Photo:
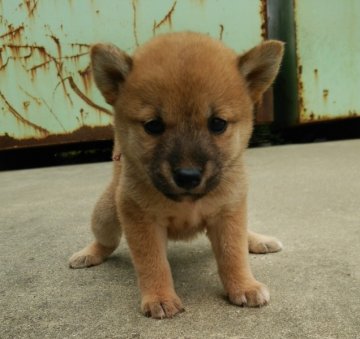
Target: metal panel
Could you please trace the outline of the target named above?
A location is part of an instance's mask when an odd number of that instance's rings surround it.
[[[360,114],[360,4],[360,0],[295,0],[294,5],[296,30],[297,64],[299,106],[300,119],[301,123],[341,118],[354,117]]]
[[[224,0],[124,0],[120,1],[106,0],[10,0],[0,0],[0,149],[25,146],[110,138],[112,116],[111,107],[107,106],[92,82],[89,66],[89,45],[97,41],[106,41],[114,43],[129,53],[138,45],[158,34],[170,31],[192,30],[207,33],[222,40],[239,52],[249,48],[261,41],[265,33],[265,0],[244,0],[240,1]]]

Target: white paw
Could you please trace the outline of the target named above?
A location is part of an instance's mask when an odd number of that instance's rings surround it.
[[[102,263],[103,261],[103,257],[92,253],[86,248],[76,253],[75,253],[70,257],[69,262],[69,266],[72,268],[83,268],[98,265]]]
[[[250,253],[261,254],[271,253],[281,251],[283,247],[282,243],[276,238],[274,237],[264,235],[256,234],[256,236],[250,237],[249,240],[249,251]]]
[[[142,310],[145,316],[156,319],[173,318],[176,314],[184,312],[184,309],[182,305],[181,301],[176,294],[169,294],[165,296],[149,295],[143,297],[142,302]]]
[[[267,287],[263,284],[256,281],[253,284],[239,289],[239,290],[234,293],[229,293],[229,298],[230,302],[236,305],[241,306],[258,307],[266,305],[270,300],[270,294]]]

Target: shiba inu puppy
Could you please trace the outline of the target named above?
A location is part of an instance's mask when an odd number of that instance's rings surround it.
[[[95,236],[95,241],[70,258],[70,266],[75,269],[99,264],[117,248],[123,232],[128,243],[137,275],[142,297],[141,307],[144,314],[156,318],[169,318],[182,311],[183,306],[175,291],[166,252],[168,239],[190,239],[200,232],[206,232],[212,246],[217,262],[219,274],[230,302],[236,305],[258,306],[265,305],[269,300],[268,288],[253,277],[248,261],[248,252],[259,253],[275,252],[281,249],[281,244],[277,239],[247,231],[247,187],[243,158],[252,130],[254,105],[259,101],[263,93],[272,83],[278,71],[283,52],[283,43],[276,41],[267,41],[239,56],[220,42],[202,34],[186,32],[169,34],[157,37],[141,47],[131,56],[114,46],[107,44],[95,44],[91,50],[92,71],[97,86],[107,102],[114,107],[114,173],[112,181],[96,205],[92,219],[92,230]]]

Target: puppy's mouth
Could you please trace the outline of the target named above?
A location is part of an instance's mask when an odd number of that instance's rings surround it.
[[[188,192],[184,193],[173,193],[161,191],[167,198],[176,202],[181,202],[188,201],[192,202],[196,201],[200,199],[206,195],[206,193],[192,193]]]
[[[192,178],[184,178],[178,177],[174,174],[171,176],[167,176],[160,172],[158,172],[156,176],[151,177],[153,184],[162,194],[171,200],[178,202],[188,201],[193,202],[198,200],[202,198],[218,186],[221,177],[220,172],[214,173],[209,177],[208,173],[202,173],[199,175],[194,174]]]

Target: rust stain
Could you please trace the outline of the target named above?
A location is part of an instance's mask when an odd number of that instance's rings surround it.
[[[24,109],[27,111],[29,106],[30,106],[30,101],[24,101],[23,104]]]
[[[110,116],[114,115],[112,113],[112,112],[98,105],[92,101],[83,93],[81,91],[71,76],[68,77],[63,80],[68,80],[70,85],[70,86],[77,95],[85,102],[90,106],[91,106],[99,111],[100,111]]]
[[[5,38],[10,37],[11,40],[19,40],[21,36],[21,33],[24,29],[24,25],[18,26],[20,27],[15,28],[11,25],[8,25],[8,31],[5,33],[1,35],[0,34],[0,39],[4,39]]]
[[[1,66],[0,70],[4,68],[10,59],[17,60],[23,60],[26,62],[29,58],[33,56],[33,51],[37,51],[44,61],[44,62],[48,62],[49,60],[50,59],[56,63],[58,61],[48,53],[46,52],[45,48],[41,46],[31,45],[22,45],[10,44],[6,44],[2,46],[10,49],[12,56],[7,59],[6,63]],[[24,51],[28,51],[28,54],[24,55],[21,55]]]
[[[26,47],[19,45],[11,44],[7,44],[3,46],[6,47],[10,49],[12,55],[15,59],[17,58],[21,58],[20,55],[21,50],[22,50]]]
[[[318,75],[318,70],[316,67],[314,70],[314,75],[315,83],[318,84],[319,74]]]
[[[8,57],[5,63],[3,63],[0,67],[0,71],[1,71],[6,68],[9,62],[9,60],[13,60],[17,58],[12,57]]]
[[[39,132],[44,136],[46,136],[50,134],[49,131],[42,127],[33,123],[30,121],[24,118],[21,114],[17,112],[13,106],[9,103],[1,91],[0,92],[0,96],[12,114],[17,120],[25,125],[32,127],[32,128],[38,132]]]
[[[71,43],[71,47],[73,48],[77,47],[78,48],[80,53],[82,53],[83,49],[86,49],[88,51],[90,49],[90,45],[89,44],[81,43]]]
[[[80,111],[80,120],[79,117],[76,117],[77,121],[83,126],[85,126],[85,119],[88,114],[89,113],[85,113],[83,108],[81,108]]]
[[[314,114],[314,119],[312,120],[311,121],[310,117],[306,117],[301,121],[304,123],[321,123],[325,121],[330,121],[330,120],[334,122],[336,121],[340,122],[345,121],[350,119],[354,119],[358,120],[360,115],[358,114],[360,113],[355,113],[354,115],[350,115],[346,116],[336,117],[328,115],[319,115],[315,116]]]
[[[37,69],[40,68],[46,68],[46,67],[51,61],[49,60],[47,61],[46,61],[40,64],[36,65],[26,71],[32,72],[31,73],[32,77],[34,77]]]
[[[267,17],[267,0],[261,0],[260,3],[260,15],[262,19],[261,30],[261,36],[263,40],[266,40],[268,37]]]
[[[39,106],[43,104],[47,107],[50,113],[59,124],[64,131],[65,133],[66,131],[66,130],[64,126],[63,126],[61,122],[51,108],[44,98],[38,99],[40,98],[35,97],[32,95],[19,85],[19,88],[30,98]]]
[[[42,58],[43,60],[47,60],[47,58],[49,58],[55,62],[56,62],[55,58],[49,54],[47,53],[45,48],[41,46],[33,46],[33,49],[36,49]]]
[[[89,141],[100,140],[111,140],[113,137],[113,129],[111,125],[106,126],[98,126],[94,127],[90,126],[82,126],[74,131],[67,133],[53,134],[43,137],[39,138],[31,137],[33,138],[18,139],[11,136],[7,134],[0,136],[0,144],[2,150],[14,148],[20,148],[36,146],[56,144],[64,144],[69,143]]]
[[[21,57],[26,61],[27,61],[27,59],[31,58],[33,54],[33,51],[30,49],[29,53],[26,55],[25,55]]]
[[[303,84],[301,79],[301,75],[298,71],[298,67],[296,67],[297,73],[297,77],[296,75],[297,81],[297,93],[298,109],[298,113],[300,117],[299,121],[306,120],[307,117],[305,116],[306,110],[304,103],[303,88]],[[295,28],[294,32],[295,48],[295,53],[296,65],[301,65],[301,61],[298,49],[298,45],[297,32]],[[294,17],[294,27],[297,27],[296,16],[295,14]],[[294,8],[296,11],[296,3],[294,0]]]
[[[85,88],[85,92],[89,92],[88,91],[92,84],[92,81],[91,68],[89,64],[84,70],[79,70],[78,72],[80,75],[83,82],[84,88]]]
[[[55,37],[57,36],[51,35],[50,34],[50,38],[55,42],[57,49],[58,54],[58,58],[61,59],[62,57],[62,53],[61,46],[59,38]]]
[[[38,98],[35,97],[26,91],[23,87],[19,85],[19,87],[25,94],[39,105],[41,105],[41,103],[42,101]]]
[[[132,0],[133,16],[133,33],[135,41],[136,46],[139,46],[138,36],[137,35],[137,0]]]
[[[80,53],[69,56],[65,56],[61,58],[64,59],[69,59],[73,61],[77,62],[80,57],[84,56],[89,54],[89,52],[82,52],[84,53]]]
[[[31,17],[33,16],[34,12],[37,7],[38,3],[38,1],[32,0],[26,0],[24,1],[28,12],[28,16]]]
[[[224,27],[224,26],[225,25],[221,24],[218,26],[220,27],[219,40],[221,41],[223,37]]]
[[[3,46],[10,49],[12,55],[15,59],[19,58],[17,59],[29,58],[32,54],[32,50],[30,46],[26,45],[7,44],[4,44]],[[26,52],[30,52],[27,55],[23,56],[20,54],[25,50]]]
[[[155,34],[156,30],[161,27],[164,23],[168,23],[169,27],[172,28],[172,16],[174,11],[176,7],[177,1],[174,1],[173,5],[161,21],[158,24],[155,20],[153,26],[153,34]]]
[[[323,98],[326,103],[328,98],[329,92],[329,90],[328,89],[324,89],[323,92]]]
[[[62,57],[62,51],[60,41],[57,37],[52,34],[51,33],[50,37],[55,43],[57,47],[58,57],[58,58],[51,57],[55,64],[57,69],[57,75],[60,79],[60,82],[62,86],[65,96],[69,101],[72,105],[73,103],[65,85],[65,80],[62,73],[63,71],[63,62],[60,60],[64,59]],[[49,55],[48,52],[47,55]]]
[[[304,88],[302,80],[302,70],[301,61],[299,56],[297,52],[297,45],[295,46],[296,52],[296,57],[297,65],[299,65],[297,68],[297,85],[298,105],[298,112],[302,119],[306,119],[306,112],[307,110],[305,106],[304,99]]]
[[[349,117],[357,117],[358,115],[358,113],[354,110],[349,110],[348,113]]]
[[[301,112],[305,112],[306,110],[304,106],[303,88],[303,83],[300,79],[300,77],[298,74],[298,97],[299,111]]]
[[[70,45],[73,47],[77,46],[81,47],[85,47],[90,48],[90,44],[82,43],[71,43]]]
[[[74,77],[70,76],[67,68],[70,63],[74,66],[81,57],[88,55],[90,45],[85,43],[69,43],[73,49],[66,53],[61,38],[52,33],[49,26],[44,26],[48,33],[46,36],[51,46],[52,42],[57,46],[50,51],[45,46],[37,45],[35,41],[33,44],[27,44],[25,40],[21,41],[24,31],[28,29],[28,25],[22,24],[19,26],[9,24],[0,12],[1,26],[3,29],[0,35],[0,71],[10,71],[10,67],[13,63],[27,71],[28,77],[35,81],[40,72],[51,69],[55,74],[59,81],[57,86],[61,85],[66,96],[71,103],[75,95],[98,112],[113,116],[111,111],[94,103],[86,94],[90,89],[92,85],[91,71],[89,65],[84,69],[74,68],[81,78],[75,79],[80,82],[80,89],[75,82]],[[51,132],[42,126],[32,122],[27,113],[40,107],[46,111],[48,108],[48,115],[52,115],[63,129],[66,135],[67,131],[48,103],[43,98],[34,96],[31,89],[27,92],[19,86],[19,90],[21,89],[28,97],[25,96],[23,100],[16,102],[12,102],[6,96],[5,92],[0,91],[0,100],[3,111],[15,118],[20,127],[24,126],[34,134],[34,140],[38,140],[51,135]],[[25,20],[30,20],[26,15],[31,16],[35,16],[41,4],[38,0],[22,0],[21,5],[21,10],[25,13]],[[84,105],[81,115],[83,121],[90,110],[89,107]],[[134,13],[134,26],[136,35],[136,13]],[[137,0],[132,0],[135,12],[136,8]],[[14,139],[18,145],[19,139]],[[136,43],[138,44],[137,34],[136,36]],[[85,86],[81,86],[81,80]],[[89,139],[95,139],[92,135]],[[0,0],[0,9],[1,5],[2,0]]]

